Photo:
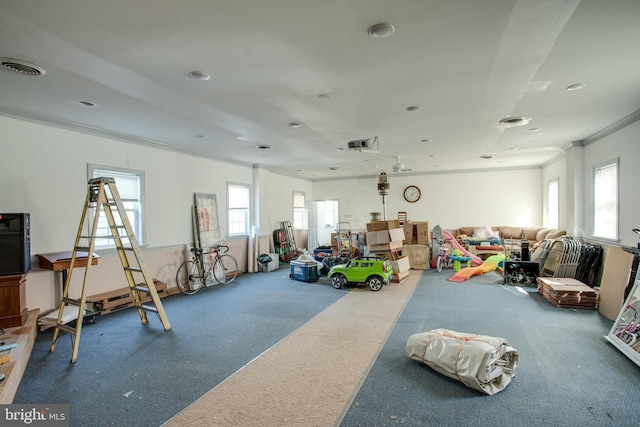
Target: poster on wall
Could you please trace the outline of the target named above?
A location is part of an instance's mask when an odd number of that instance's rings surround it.
[[[216,195],[214,194],[194,193],[195,205],[195,210],[194,214],[195,220],[196,239],[195,244],[201,248],[208,248],[219,244],[220,240],[220,231]]]

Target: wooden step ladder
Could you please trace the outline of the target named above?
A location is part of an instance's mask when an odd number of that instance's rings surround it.
[[[93,258],[96,239],[101,238],[113,239],[126,276],[129,287],[143,325],[148,323],[146,312],[151,311],[157,314],[165,330],[170,331],[171,327],[152,279],[142,257],[139,246],[113,178],[103,177],[88,180],[88,191],[65,283],[50,350],[54,351],[60,331],[66,332],[72,335],[72,352],[71,363],[75,362],[77,358],[84,311],[87,296],[86,292]],[[69,291],[76,258],[87,257],[80,299],[69,298]],[[72,305],[79,310],[74,328],[63,323],[64,309]],[[110,236],[96,235],[101,211],[105,214],[110,230]],[[143,305],[140,292],[148,293],[151,298],[151,302]],[[86,235],[88,229],[90,234]]]

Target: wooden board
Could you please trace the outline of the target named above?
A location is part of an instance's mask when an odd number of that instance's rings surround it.
[[[617,246],[608,246],[606,253],[600,288],[600,298],[598,307],[598,311],[610,320],[616,319],[624,303],[624,292],[628,283],[634,256]]]

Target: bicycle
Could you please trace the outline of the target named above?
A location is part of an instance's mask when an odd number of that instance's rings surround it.
[[[233,256],[226,253],[230,250],[228,245],[218,245],[213,247],[206,253],[202,248],[191,248],[193,259],[184,262],[178,269],[176,275],[176,281],[178,289],[184,294],[189,295],[196,293],[199,289],[206,286],[207,281],[211,281],[212,277],[218,284],[230,283],[237,277],[238,271],[237,262]],[[208,255],[207,263],[203,257]],[[222,248],[223,252],[219,252]]]
[[[452,268],[452,261],[449,252],[449,248],[445,248],[443,245],[452,239],[441,239],[434,237],[433,239],[438,243],[439,247],[439,252],[437,256],[436,263],[437,271],[441,272],[443,268]]]

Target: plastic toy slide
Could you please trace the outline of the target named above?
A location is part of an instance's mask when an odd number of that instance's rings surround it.
[[[489,257],[479,266],[474,267],[470,267],[464,268],[452,276],[448,278],[449,281],[456,282],[462,282],[468,280],[471,276],[479,275],[495,270],[500,263],[506,259],[505,254],[498,254]]]
[[[442,229],[441,234],[443,239],[448,239],[453,247],[463,253],[464,257],[471,257],[471,266],[479,266],[484,262],[481,258],[476,255],[472,254],[465,249],[455,238],[449,231],[443,230]]]

